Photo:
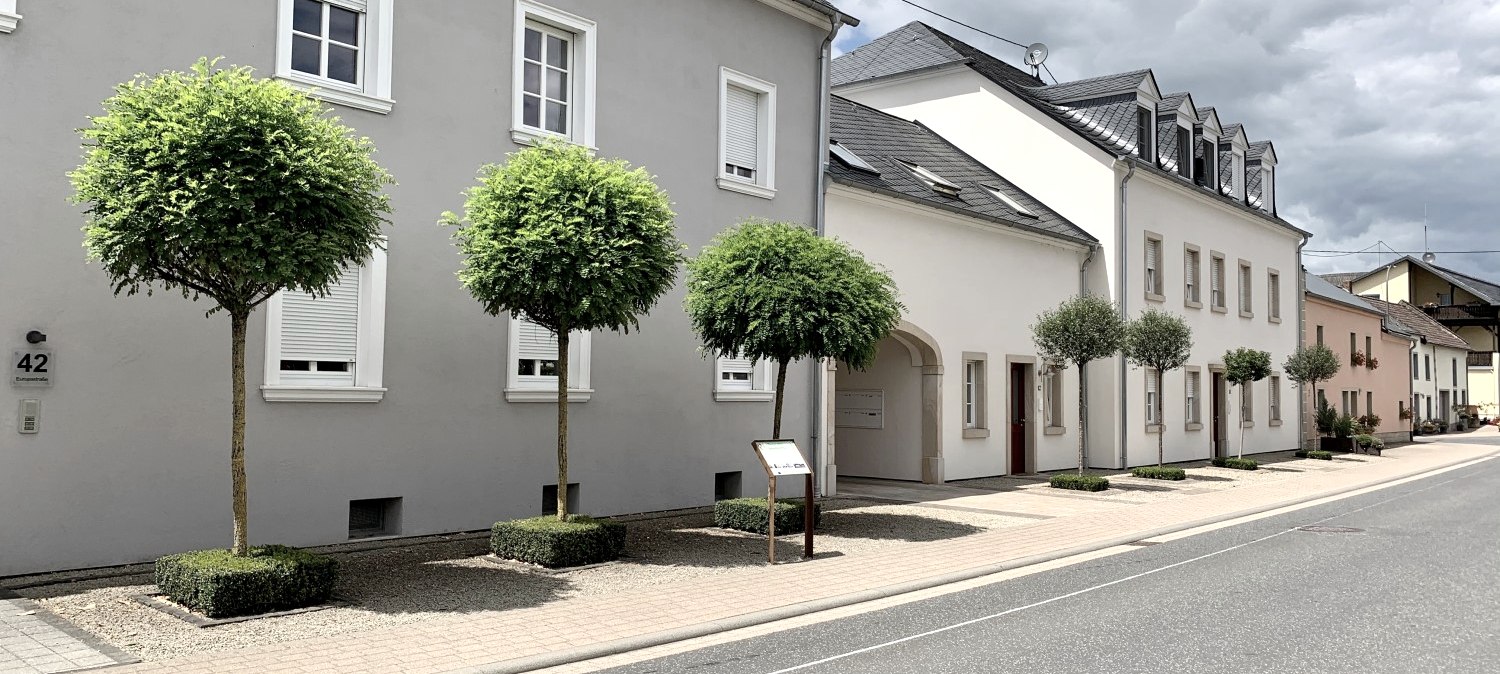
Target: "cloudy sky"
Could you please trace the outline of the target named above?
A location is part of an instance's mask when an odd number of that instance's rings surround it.
[[[1490,0],[1072,0],[1066,3],[975,0],[916,0],[920,5],[1020,43],[1045,42],[1051,50],[1047,64],[1060,82],[1147,67],[1153,70],[1164,93],[1189,90],[1198,106],[1215,106],[1224,123],[1243,122],[1251,140],[1272,139],[1278,152],[1278,206],[1283,217],[1316,235],[1308,250],[1363,250],[1382,242],[1398,251],[1421,251],[1425,204],[1431,251],[1500,249],[1500,103],[1500,4]],[[861,19],[862,26],[842,31],[835,48],[846,52],[911,20],[920,20],[1019,66],[1022,49],[982,35],[895,0],[837,0],[841,9]],[[1500,254],[1439,254],[1439,264],[1500,281]],[[1366,270],[1392,258],[1389,253],[1306,258],[1313,272]]]

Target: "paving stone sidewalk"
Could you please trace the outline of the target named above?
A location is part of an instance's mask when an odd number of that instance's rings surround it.
[[[338,637],[299,640],[247,650],[200,654],[182,659],[143,663],[110,670],[121,674],[137,672],[386,672],[517,671],[516,667],[560,664],[547,658],[567,653],[600,655],[626,643],[639,647],[668,634],[680,638],[743,625],[747,615],[773,611],[788,615],[835,602],[1009,564],[1018,564],[1110,546],[1382,483],[1497,453],[1493,444],[1419,444],[1386,452],[1395,460],[1372,461],[1340,470],[1238,488],[1051,519],[1033,524],[932,543],[922,555],[873,553],[754,568],[732,574],[607,595],[581,597],[498,614],[462,616]]]
[[[97,640],[44,610],[35,602],[10,595],[0,589],[0,674],[32,674],[73,671],[136,661],[132,657]]]

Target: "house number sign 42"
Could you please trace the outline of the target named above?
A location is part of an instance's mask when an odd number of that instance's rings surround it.
[[[49,350],[30,349],[14,351],[11,361],[12,371],[12,385],[19,387],[51,387],[53,380],[55,365],[53,353]]]

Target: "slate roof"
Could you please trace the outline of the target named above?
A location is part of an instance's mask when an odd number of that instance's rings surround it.
[[[1356,309],[1383,316],[1386,312],[1377,308],[1365,300],[1346,291],[1315,275],[1307,275],[1306,280],[1306,292],[1310,295],[1332,302]]]
[[[838,96],[832,96],[830,110],[830,139],[857,155],[878,173],[874,174],[847,164],[835,155],[830,156],[828,174],[835,181],[852,187],[869,190],[948,211],[1083,244],[1097,244],[1096,239],[1007,180],[921,124],[904,120]],[[955,197],[938,193],[916,177],[902,162],[920,166],[959,187],[959,194]],[[1036,216],[1024,216],[992,194],[986,187],[994,187]]]
[[[1138,170],[1170,175],[1175,173],[1130,157],[1136,150],[1136,90],[1153,73],[1146,69],[1048,85],[1024,71],[921,22],[914,21],[835,59],[831,67],[832,84],[836,87],[921,70],[954,65],[965,66],[1017,96],[1026,103],[1057,120],[1105,152],[1135,162]],[[1311,234],[1278,217],[1226,197],[1226,202],[1304,236]]]
[[[1392,316],[1402,325],[1432,344],[1466,350],[1470,348],[1468,343],[1432,318],[1419,308],[1407,302],[1393,303],[1373,298],[1360,298],[1378,309]]]
[[[1348,290],[1350,282],[1368,275],[1366,272],[1353,272],[1351,273],[1330,273],[1318,275],[1323,280],[1341,289]]]
[[[1174,116],[1176,111],[1182,104],[1190,96],[1189,92],[1177,92],[1164,95],[1162,101],[1159,111],[1171,111]],[[1195,108],[1192,122],[1197,123],[1201,121],[1201,117],[1197,113]]]
[[[823,0],[794,0],[795,2],[832,18],[836,15],[839,15],[844,23],[849,26],[857,26],[861,23],[857,18],[844,13],[832,4]]]

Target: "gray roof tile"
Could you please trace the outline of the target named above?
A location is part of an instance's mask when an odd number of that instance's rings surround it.
[[[1097,242],[1092,236],[923,125],[898,118],[834,95],[831,100],[830,138],[854,153],[877,171],[878,175],[848,165],[834,156],[829,160],[829,174],[835,181],[855,187],[868,189],[950,211],[1085,244]],[[911,173],[901,162],[918,165],[960,187],[959,196],[953,197],[935,192]],[[992,186],[1036,216],[1022,215],[988,191]]]
[[[1365,300],[1342,289],[1315,275],[1306,275],[1306,293],[1321,298],[1325,300],[1368,312],[1382,315],[1387,312],[1377,308]]]
[[[1469,350],[1469,344],[1417,307],[1407,302],[1392,303],[1373,298],[1360,298],[1381,311],[1393,316],[1398,322],[1422,337],[1428,342],[1436,345]]]

